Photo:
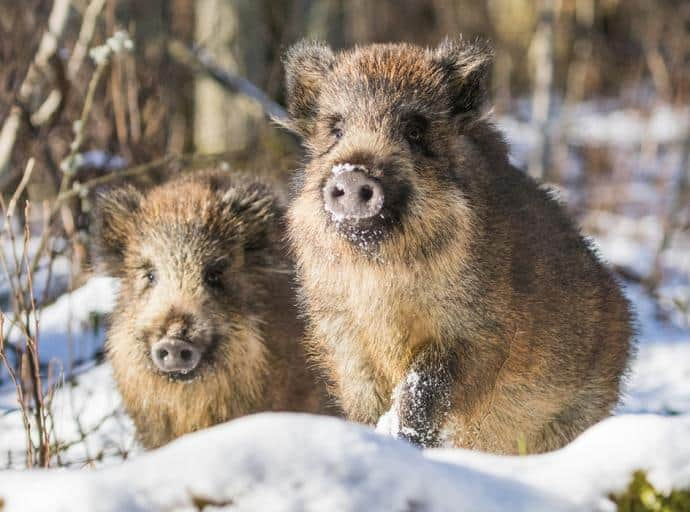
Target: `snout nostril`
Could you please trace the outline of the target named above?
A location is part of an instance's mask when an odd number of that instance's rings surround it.
[[[333,175],[327,181],[322,190],[323,208],[331,214],[331,218],[339,225],[346,220],[366,219],[376,216],[382,208],[384,200],[384,189],[376,176],[370,176],[368,170],[359,166],[348,165],[343,168],[334,168]]]
[[[332,188],[331,193],[331,197],[333,198],[337,198],[342,196],[345,195],[345,190],[339,186],[336,186]]]
[[[197,347],[186,341],[177,339],[163,338],[155,343],[151,348],[150,356],[153,364],[156,369],[165,374],[169,374],[180,373],[186,375],[197,367],[202,357],[202,351]]]
[[[374,193],[372,188],[368,185],[365,185],[360,188],[359,192],[359,196],[360,198],[363,202],[367,202],[373,197]]]

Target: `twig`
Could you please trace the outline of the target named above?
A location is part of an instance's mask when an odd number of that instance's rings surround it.
[[[7,210],[1,196],[0,197],[0,206],[5,217],[4,227],[5,233],[9,240],[12,251],[13,263],[14,265],[12,271],[6,259],[4,251],[0,250],[0,262],[7,277],[11,293],[15,300],[17,310],[22,310],[24,302],[22,293],[21,270],[21,258],[17,255],[16,246],[16,239],[11,220],[7,215]]]
[[[75,78],[88,51],[89,46],[95,30],[96,22],[106,3],[106,0],[92,0],[84,11],[82,23],[77,42],[75,44],[72,54],[69,59],[67,67],[67,73],[70,80]]]
[[[231,154],[223,152],[221,153],[213,153],[201,155],[194,153],[179,155],[168,155],[137,166],[122,170],[115,170],[109,173],[83,182],[79,182],[77,186],[59,195],[56,201],[64,202],[81,194],[85,194],[94,189],[125,178],[147,173],[153,170],[173,163],[203,165],[216,163],[228,158]]]
[[[26,326],[31,335],[26,338],[27,353],[30,359],[29,364],[34,404],[34,417],[36,424],[38,437],[39,463],[41,467],[48,467],[50,459],[50,441],[48,436],[46,406],[43,393],[43,384],[40,372],[40,367],[38,343],[39,329],[39,322],[33,287],[32,273],[29,268],[28,249],[28,244],[31,237],[29,224],[30,212],[30,205],[27,201],[24,232],[24,262],[26,266],[27,284],[27,289],[29,296],[30,308],[26,308]],[[33,315],[33,333],[30,332],[30,321]]]
[[[84,103],[79,120],[74,124],[75,138],[70,147],[70,151],[66,158],[63,162],[63,166],[74,166],[74,162],[79,151],[83,143],[85,131],[85,127],[88,121],[93,104],[95,93],[102,77],[109,63],[109,59],[104,59],[99,61],[88,85]],[[42,234],[36,252],[29,268],[32,273],[35,270],[42,255],[49,237],[51,233],[51,229],[45,229]],[[71,183],[72,179],[72,169],[63,169],[63,176],[59,187],[58,198],[67,190]],[[55,200],[48,216],[50,226],[62,208],[64,201]]]
[[[75,44],[71,55],[67,64],[66,75],[66,79],[73,82],[79,71],[86,55],[95,30],[97,20],[107,0],[92,0],[87,7],[84,12],[78,38]],[[52,90],[46,99],[31,117],[32,123],[36,126],[42,125],[53,116],[65,99],[67,85],[66,82],[63,86]]]
[[[123,170],[117,170],[110,173],[84,182],[80,182],[78,187],[66,191],[57,198],[62,202],[78,195],[120,179],[146,173],[152,170],[163,166],[174,161],[177,158],[171,154],[153,161]]]
[[[31,467],[33,459],[33,446],[31,438],[31,427],[24,397],[22,387],[12,366],[6,358],[5,349],[4,324],[5,315],[0,310],[0,359],[6,368],[16,390],[18,402],[25,433],[26,444],[27,466]]]
[[[49,62],[52,68],[56,87],[34,113],[29,116],[30,124],[34,131],[37,131],[38,127],[45,126],[50,127],[56,123],[65,107],[70,87],[66,74],[65,68],[60,58],[54,55]]]
[[[29,269],[29,243],[31,239],[30,224],[30,203],[26,205],[23,239],[21,246],[21,256],[18,256],[18,246],[8,209],[4,209],[4,203],[0,201],[5,217],[5,233],[8,237],[14,258],[14,268],[10,269],[3,251],[0,251],[0,260],[14,297],[14,318],[9,318],[2,314],[0,324],[0,361],[7,367],[10,378],[15,385],[19,406],[22,411],[27,441],[27,465],[30,467],[37,463],[42,467],[47,467],[50,462],[50,430],[48,426],[50,398],[53,394],[48,390],[48,402],[43,393],[43,382],[40,370],[40,362],[38,342],[39,330],[38,306],[35,299],[32,273]],[[9,319],[11,327],[17,326],[25,339],[24,351],[15,350],[19,371],[19,376],[6,357],[7,346],[5,342],[9,337],[11,332],[5,333],[4,320]],[[29,419],[29,395],[33,405],[32,411],[33,425]],[[35,446],[31,430],[35,427],[37,435],[37,443]],[[26,175],[30,174],[31,166],[28,166]],[[38,455],[38,461],[34,460],[34,454]],[[14,196],[15,202],[21,191]]]
[[[70,0],[55,0],[50,15],[47,28],[42,37],[40,44],[33,61],[21,85],[18,96],[19,102],[23,103],[29,98],[34,87],[34,83],[38,74],[37,68],[45,67],[52,56],[56,52],[65,29],[70,7]],[[15,105],[6,119],[0,132],[0,177],[8,172],[10,159],[16,140],[17,135],[21,122],[21,109]]]
[[[138,90],[139,88],[136,70],[136,59],[131,55],[127,55],[124,60],[125,66],[125,73],[127,80],[127,99],[130,125],[129,130],[132,142],[139,142],[141,135],[141,117],[138,102]]]
[[[5,176],[16,140],[18,131],[21,123],[21,109],[17,106],[13,106],[10,111],[0,131],[0,176],[3,177],[3,182],[7,183],[13,179]]]
[[[240,93],[252,98],[261,106],[268,117],[279,120],[287,119],[287,112],[263,91],[246,78],[230,73],[219,66],[206,49],[199,47],[191,48],[183,42],[173,39],[168,43],[168,51],[172,58],[182,65],[205,73],[223,87],[234,93]]]
[[[13,215],[17,202],[30,180],[35,164],[35,158],[30,158],[26,166],[24,174],[21,181],[18,186],[13,195],[9,203],[7,210],[7,217],[9,218],[13,217]]]

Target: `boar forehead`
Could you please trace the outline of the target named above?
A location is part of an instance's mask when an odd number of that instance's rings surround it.
[[[141,212],[137,245],[137,256],[169,266],[171,271],[178,272],[203,267],[219,259],[232,257],[242,245],[243,220],[231,215],[208,197],[196,198],[192,196],[176,196],[174,201],[164,200],[154,197],[149,205]]]
[[[444,71],[431,60],[427,50],[410,47],[373,46],[365,49],[357,49],[344,55],[338,60],[326,82],[321,100],[322,107],[338,109],[353,104],[366,109],[384,109],[396,114],[398,110],[411,110],[435,112],[448,109],[449,96]]]
[[[154,226],[145,226],[139,244],[141,248],[161,258],[168,256],[177,260],[189,260],[189,264],[195,263],[204,264],[220,256],[230,255],[236,247],[241,245],[240,240],[230,232],[222,236],[211,227],[198,223],[188,223],[184,224],[173,222],[163,222]]]

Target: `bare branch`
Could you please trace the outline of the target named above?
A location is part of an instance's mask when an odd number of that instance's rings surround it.
[[[207,51],[201,47],[193,48],[178,40],[171,40],[168,45],[168,53],[179,63],[194,70],[204,72],[223,87],[232,92],[245,95],[255,100],[263,109],[269,118],[280,120],[287,119],[287,113],[283,107],[273,100],[263,91],[246,78],[231,73],[221,68]]]
[[[22,387],[14,369],[7,359],[5,349],[4,323],[5,315],[0,311],[0,360],[4,365],[16,390],[19,407],[25,434],[26,446],[27,466],[31,467],[33,459],[33,447],[31,437],[31,426]]]
[[[97,20],[106,3],[106,0],[92,0],[89,4],[84,13],[81,27],[78,38],[68,62],[67,69],[67,74],[71,81],[76,76],[87,53],[95,30]]]
[[[6,214],[8,218],[12,217],[18,200],[29,182],[35,165],[35,158],[30,158],[25,169],[22,179],[14,193],[9,203]]]
[[[168,155],[137,166],[122,170],[115,170],[107,174],[77,184],[72,188],[59,195],[56,201],[61,203],[77,196],[81,194],[85,194],[94,189],[122,179],[146,173],[165,166],[173,164],[189,164],[196,166],[213,165],[232,157],[232,154],[224,153],[214,153],[201,155],[193,153],[180,155]]]
[[[97,20],[107,0],[92,0],[84,11],[79,35],[67,64],[66,77],[69,81],[73,81],[80,69],[86,55],[94,33]],[[59,109],[65,98],[66,86],[53,89],[45,100],[31,117],[32,122],[35,126],[39,126],[47,122]]]
[[[109,59],[104,59],[99,61],[88,85],[86,96],[79,120],[74,124],[75,137],[70,147],[70,151],[63,163],[63,165],[66,161],[67,166],[71,166],[83,143],[86,124],[87,124],[93,104],[95,93],[102,77],[109,63]],[[30,272],[34,272],[43,254],[47,242],[52,230],[50,228],[54,219],[61,210],[64,200],[60,201],[56,199],[50,210],[48,228],[44,230],[41,236],[37,250],[28,268]],[[58,199],[67,190],[72,181],[72,174],[68,170],[63,168],[63,175],[58,194]]]
[[[70,8],[70,0],[54,0],[48,23],[48,28],[44,33],[38,50],[23,82],[19,91],[19,101],[24,102],[30,95],[39,74],[38,69],[46,67],[50,59],[56,52],[65,29]],[[17,133],[21,123],[21,109],[15,105],[6,119],[0,132],[0,177],[10,171],[9,164],[11,156],[16,140]]]

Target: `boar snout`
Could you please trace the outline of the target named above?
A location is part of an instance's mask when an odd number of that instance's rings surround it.
[[[164,373],[180,373],[185,374],[190,372],[196,368],[200,361],[201,357],[201,351],[193,345],[187,342],[177,339],[163,338],[151,346],[151,358],[157,368]]]
[[[377,215],[382,209],[384,198],[383,190],[379,182],[367,175],[361,167],[346,165],[334,166],[332,177],[326,182],[323,191],[325,209],[330,212],[335,220],[358,219],[365,219]]]

